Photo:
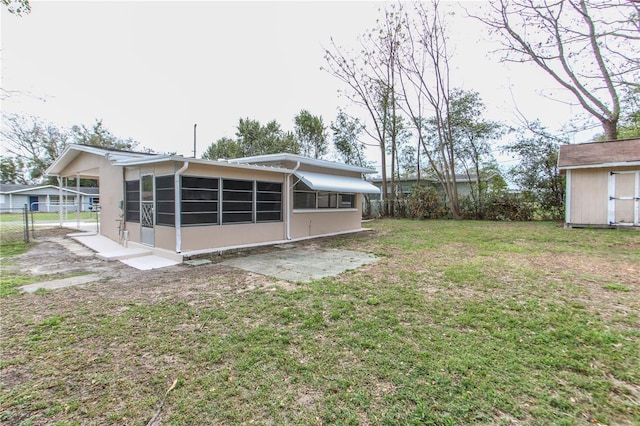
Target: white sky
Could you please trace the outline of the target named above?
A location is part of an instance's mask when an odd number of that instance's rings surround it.
[[[356,46],[357,37],[375,25],[381,3],[365,2],[128,2],[32,2],[32,13],[20,17],[9,15],[3,5],[1,23],[2,89],[32,94],[15,94],[4,100],[1,107],[4,112],[29,114],[64,127],[76,124],[91,125],[97,117],[118,137],[129,137],[158,152],[175,152],[190,157],[193,147],[193,124],[197,123],[198,157],[210,143],[224,136],[235,137],[235,127],[239,118],[249,117],[264,123],[275,118],[285,130],[293,130],[293,118],[302,108],[322,117],[326,125],[333,121],[338,107],[357,112],[338,91],[344,88],[338,80],[319,68],[324,65],[323,46],[328,47],[332,36],[339,45]],[[457,3],[449,3],[457,12],[452,21],[451,45],[456,45],[454,86],[478,91],[488,108],[487,118],[515,123],[513,95],[519,108],[531,119],[539,118],[552,129],[556,129],[582,110],[540,95],[557,97],[561,94],[546,75],[529,65],[503,65],[479,23],[467,17]]]

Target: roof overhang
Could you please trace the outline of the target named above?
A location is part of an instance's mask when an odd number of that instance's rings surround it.
[[[149,154],[110,150],[92,146],[77,144],[69,144],[64,150],[45,171],[46,176],[57,176],[62,177],[64,173],[65,168],[82,153],[86,153],[110,159],[112,162],[127,159],[131,159],[152,158],[156,156],[155,154]],[[80,172],[80,177],[96,178],[97,174],[96,169],[84,174]]]
[[[558,166],[559,170],[569,170],[582,169],[605,168],[610,168],[629,167],[640,166],[640,161],[630,161],[626,162],[616,162],[606,163],[592,164],[574,165]]]
[[[318,167],[344,171],[369,174],[376,173],[376,170],[364,167],[356,166],[307,157],[295,154],[285,153],[279,153],[277,154],[271,154],[231,159],[227,160],[233,163],[256,164],[262,164],[275,163],[287,161]]]
[[[174,162],[189,163],[228,168],[274,172],[283,173],[290,173],[291,170],[279,167],[264,166],[249,164],[241,164],[225,161],[219,161],[204,159],[199,159],[173,155],[159,155],[152,158],[130,159],[125,159],[114,161],[112,165],[119,166],[135,166],[167,162]]]
[[[317,191],[327,191],[349,193],[380,193],[380,189],[365,180],[352,177],[343,176],[320,173],[303,171],[295,171],[294,174],[306,185],[310,188]]]

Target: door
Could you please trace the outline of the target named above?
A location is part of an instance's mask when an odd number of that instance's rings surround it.
[[[140,200],[140,213],[141,235],[141,243],[146,245],[153,246],[155,241],[154,230],[154,211],[155,207],[154,192],[154,180],[153,175],[144,175],[141,177]]]
[[[38,201],[38,196],[29,196],[29,210],[35,212],[36,212],[39,210]]]
[[[639,225],[640,205],[640,171],[630,171],[626,172],[611,172],[609,176],[609,203],[608,207],[609,224],[614,225]]]

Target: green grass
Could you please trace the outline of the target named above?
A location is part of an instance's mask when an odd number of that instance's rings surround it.
[[[3,299],[10,330],[5,327],[1,347],[4,354],[0,371],[13,384],[0,392],[0,420],[12,423],[73,423],[147,424],[173,378],[179,379],[163,408],[162,424],[383,424],[434,425],[499,424],[568,425],[640,423],[640,342],[640,266],[640,232],[609,230],[566,230],[553,223],[508,223],[383,220],[369,224],[373,232],[322,241],[327,246],[370,251],[380,256],[378,263],[334,277],[286,289],[217,293],[213,290],[228,279],[214,269],[206,276],[212,292],[167,293],[162,297],[139,297],[138,289],[112,297],[85,296],[62,308],[42,300],[53,294],[16,296]],[[184,278],[185,290],[198,278]]]
[[[16,241],[6,240],[0,237],[0,259],[2,258],[9,257],[21,254],[26,252],[33,244],[26,243],[22,240]]]
[[[32,217],[36,223],[40,221],[57,221],[60,217],[58,212],[29,212],[29,220],[31,223]],[[0,223],[7,222],[20,222],[24,221],[24,213],[2,213],[0,216]],[[96,212],[80,212],[80,219],[96,219]],[[63,215],[63,220],[75,220],[77,217],[77,213],[71,212]]]

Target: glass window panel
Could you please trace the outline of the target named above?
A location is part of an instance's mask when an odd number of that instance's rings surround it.
[[[333,208],[337,207],[337,193],[322,192],[318,192],[318,208]]]
[[[355,206],[355,195],[353,194],[339,194],[339,207],[342,208],[354,208]]]
[[[312,209],[316,208],[316,192],[294,192],[294,209]]]

